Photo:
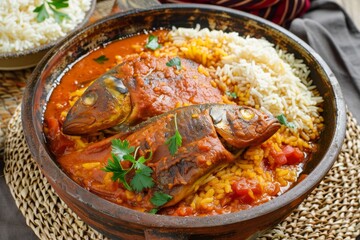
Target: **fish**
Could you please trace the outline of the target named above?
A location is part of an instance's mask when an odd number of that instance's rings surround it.
[[[111,155],[112,147],[110,142],[114,139],[127,140],[131,146],[139,147],[138,156],[145,156],[151,151],[152,158],[145,163],[151,168],[155,186],[145,192],[148,200],[156,192],[161,192],[169,195],[173,198],[160,208],[173,206],[193,192],[201,185],[204,179],[217,169],[234,161],[244,149],[251,146],[258,145],[270,138],[280,127],[278,119],[270,114],[250,107],[230,104],[200,104],[175,109],[149,119],[129,129],[127,133],[122,132],[94,144],[80,151],[64,155],[59,158],[59,163],[67,169],[73,164],[73,158],[79,163],[99,161],[105,166]],[[174,135],[176,130],[175,123],[182,138],[182,143],[175,154],[171,154],[166,143],[167,139]],[[87,181],[93,183],[95,187],[87,186],[90,191],[104,196],[104,190],[96,189],[97,181]],[[155,207],[148,201],[141,201],[141,208],[148,212]],[[109,191],[105,194],[110,201],[115,201],[119,194],[119,190],[113,192]],[[76,179],[82,179],[78,175]]]
[[[156,57],[147,53],[137,55],[132,55],[96,79],[92,83],[70,109],[62,125],[62,130],[64,134],[71,135],[83,135],[114,128],[107,133],[116,132],[143,121],[149,118],[163,113],[180,106],[207,103],[223,103],[222,95],[219,89],[211,85],[211,79],[203,74],[199,72],[200,65],[188,59],[180,58],[181,67],[169,66],[167,64],[172,58],[168,56],[162,57]]]

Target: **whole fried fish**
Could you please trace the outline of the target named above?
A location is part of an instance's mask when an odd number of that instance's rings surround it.
[[[210,80],[203,74],[199,72],[199,65],[191,60],[179,58],[181,66],[167,66],[172,57],[155,57],[150,54],[134,55],[101,76],[92,83],[69,111],[62,127],[64,133],[71,135],[79,135],[92,133],[122,124],[126,126],[135,124],[145,120],[150,117],[166,112],[179,106],[208,103],[222,103],[222,96],[219,90],[211,85]]]
[[[59,163],[67,169],[72,165],[75,158],[78,163],[85,163],[99,161],[104,167],[111,156],[111,140],[115,138],[125,139],[133,146],[139,146],[139,154],[144,156],[151,151],[153,157],[145,163],[153,170],[152,177],[156,185],[145,192],[147,200],[157,191],[171,195],[172,199],[162,207],[171,206],[177,203],[193,192],[197,185],[201,185],[201,181],[220,166],[231,162],[235,159],[238,152],[247,147],[260,144],[271,136],[280,128],[280,124],[276,118],[269,114],[261,112],[253,108],[234,105],[216,104],[204,104],[178,108],[150,119],[132,128],[126,135],[121,133],[110,138],[92,145],[82,151],[60,157]],[[165,141],[175,134],[175,114],[177,119],[178,130],[182,137],[182,144],[177,150],[176,155],[171,155]],[[95,189],[96,181],[89,181],[92,183],[87,186],[89,190],[104,196],[113,202],[120,193]],[[147,211],[155,207],[148,201],[142,201],[141,208]],[[79,180],[82,176],[76,176]]]

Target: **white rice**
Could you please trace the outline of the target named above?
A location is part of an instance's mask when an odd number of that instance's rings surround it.
[[[174,28],[171,32],[172,39],[174,40],[175,44],[182,45],[187,41],[194,38],[207,39],[221,44],[227,55],[221,59],[221,62],[215,72],[216,76],[228,86],[237,86],[240,90],[245,91],[250,89],[250,98],[246,104],[255,107],[268,110],[275,116],[283,114],[299,128],[305,130],[312,129],[314,124],[314,118],[318,118],[320,109],[318,106],[323,100],[321,96],[315,96],[314,92],[315,86],[311,85],[312,81],[308,79],[310,71],[303,61],[295,58],[294,55],[275,48],[273,44],[266,40],[239,36],[238,33],[227,33],[220,31],[206,29],[200,29],[198,25],[196,29],[178,28]]]
[[[41,0],[0,0],[0,52],[16,52],[25,50],[40,46],[63,37],[68,32],[76,27],[85,17],[85,12],[90,10],[91,0],[69,0],[69,6],[58,10],[68,15],[71,19],[64,19],[59,25],[54,19],[52,11],[48,11],[50,17],[39,24],[36,19],[37,14],[32,11],[38,6],[45,2]]]

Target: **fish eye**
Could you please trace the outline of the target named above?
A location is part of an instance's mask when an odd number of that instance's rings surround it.
[[[240,110],[241,117],[245,120],[248,121],[252,119],[255,115],[255,114],[252,110],[243,108],[243,109]]]
[[[87,93],[84,97],[83,99],[82,97],[82,103],[86,106],[91,106],[95,104],[98,97],[96,93],[92,92]]]

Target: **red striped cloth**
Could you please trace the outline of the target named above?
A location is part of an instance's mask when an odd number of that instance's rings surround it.
[[[265,18],[278,24],[286,27],[293,19],[301,16],[309,9],[310,5],[310,0],[197,0],[193,1],[187,0],[159,0],[163,3],[201,3],[217,5],[236,9],[248,12],[259,16]]]

